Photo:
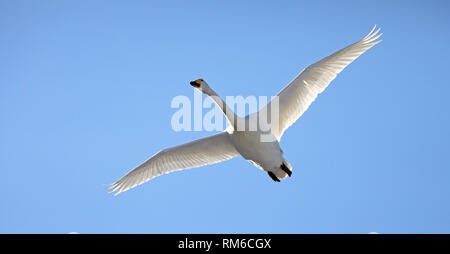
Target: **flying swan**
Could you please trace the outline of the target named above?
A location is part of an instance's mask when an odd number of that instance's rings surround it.
[[[198,79],[189,83],[194,87],[212,98],[224,113],[230,125],[224,132],[161,151],[128,173],[123,177],[109,186],[108,189],[116,195],[144,183],[157,176],[179,170],[203,166],[224,161],[240,155],[257,167],[267,172],[271,179],[277,182],[292,174],[292,167],[283,157],[279,142],[285,130],[295,122],[308,108],[316,98],[344,68],[366,51],[382,40],[376,40],[382,35],[379,29],[374,32],[376,25],[368,35],[358,41],[311,65],[305,69],[280,92],[277,97],[278,115],[278,121],[270,122],[271,130],[264,132],[259,125],[256,130],[242,130],[238,124],[243,122],[247,124],[251,116],[261,117],[262,113],[270,112],[274,99],[258,112],[244,118],[238,117],[210,87],[203,79]],[[261,134],[269,138],[270,142],[262,141]],[[278,123],[275,127],[274,123]]]

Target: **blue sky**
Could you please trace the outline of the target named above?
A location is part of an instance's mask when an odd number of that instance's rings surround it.
[[[2,179],[0,201],[0,233],[252,233],[450,233],[450,122],[449,5],[444,1],[182,1],[0,1],[0,167]],[[375,23],[383,29],[383,42],[371,49],[346,68],[300,119],[285,134],[281,143],[286,158],[294,167],[293,177],[276,184],[264,173],[241,158],[214,165],[164,175],[115,197],[103,189],[159,150],[212,134],[206,131],[174,132],[171,128],[171,117],[176,110],[170,107],[171,99],[179,94],[193,98],[193,90],[188,81],[202,77],[222,96],[239,95],[272,96],[279,91],[305,67],[366,35]]]

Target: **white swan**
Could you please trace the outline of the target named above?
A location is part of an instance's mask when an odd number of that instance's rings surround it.
[[[247,122],[250,117],[242,118],[238,117],[210,87],[203,79],[198,79],[189,83],[212,98],[223,111],[230,124],[229,128],[221,133],[168,149],[162,150],[117,181],[107,188],[116,195],[143,183],[159,175],[179,170],[212,164],[227,160],[240,155],[256,166],[266,171],[273,180],[278,182],[287,176],[292,174],[292,167],[283,157],[283,152],[280,147],[279,142],[285,130],[299,118],[316,98],[345,67],[370,48],[382,40],[377,40],[381,35],[378,30],[374,32],[375,26],[369,34],[360,40],[313,64],[305,69],[278,94],[279,111],[278,128],[273,128],[270,133],[264,132],[273,138],[273,142],[261,142],[261,136],[262,132],[259,128],[255,131],[238,131],[237,124],[241,121]],[[254,114],[258,116],[263,112],[270,112],[272,101],[259,112]]]

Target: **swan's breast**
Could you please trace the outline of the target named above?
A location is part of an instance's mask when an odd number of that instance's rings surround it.
[[[271,169],[279,167],[283,161],[282,155],[282,151],[278,142],[275,138],[271,139],[275,141],[269,142],[265,142],[261,141],[261,135],[265,135],[258,131],[247,131],[239,132],[235,131],[230,134],[231,139],[237,150],[244,158],[259,166],[267,171]]]

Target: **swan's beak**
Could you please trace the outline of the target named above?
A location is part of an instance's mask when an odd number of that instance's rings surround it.
[[[199,88],[200,86],[200,82],[202,81],[199,80],[195,80],[197,81],[191,81],[190,84],[191,85],[196,88]]]

